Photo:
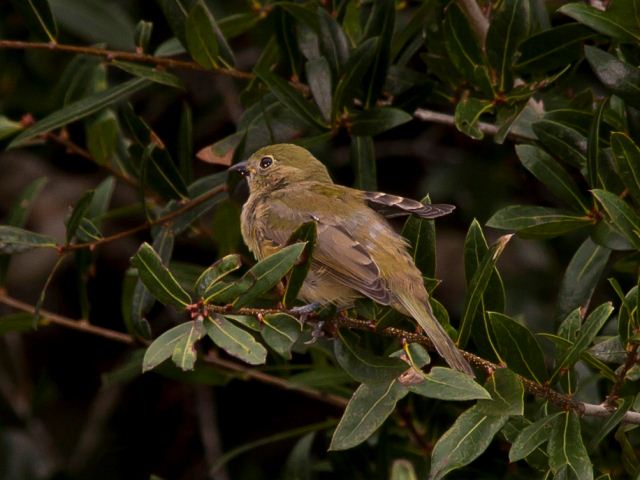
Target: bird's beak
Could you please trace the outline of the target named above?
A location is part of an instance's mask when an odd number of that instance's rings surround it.
[[[243,161],[236,164],[230,167],[229,166],[229,171],[236,171],[242,175],[243,177],[247,177],[250,173],[250,169],[248,167],[248,163],[247,161]]]

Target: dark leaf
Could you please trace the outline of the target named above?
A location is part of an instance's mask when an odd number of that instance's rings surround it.
[[[487,221],[486,225],[495,228],[516,231],[522,238],[549,238],[561,235],[589,225],[594,224],[594,220],[586,215],[578,215],[572,212],[544,207],[534,206],[511,205],[498,211]]]
[[[344,32],[336,20],[323,7],[318,7],[316,17],[319,22],[319,33],[320,47],[331,68],[336,74],[342,70],[342,67],[345,63],[349,54],[348,41]]]
[[[15,7],[22,15],[25,19],[31,31],[38,37],[43,40],[55,43],[58,33],[57,25],[52,13],[48,0],[14,0],[13,3]]]
[[[197,280],[194,287],[196,294],[201,297],[207,297],[207,291],[226,276],[240,268],[241,264],[241,259],[239,254],[230,254],[218,260],[201,274]]]
[[[524,387],[521,379],[509,369],[501,368],[492,372],[485,382],[484,387],[491,395],[491,399],[478,400],[477,407],[484,414],[499,416],[520,415],[524,415]]]
[[[462,100],[457,104],[455,112],[455,125],[458,130],[474,139],[482,139],[485,135],[478,126],[482,114],[492,111],[494,106],[492,101],[470,97]]]
[[[636,108],[640,108],[640,69],[619,60],[614,56],[595,47],[585,46],[585,55],[594,72],[603,84],[614,94],[620,97],[628,104]]]
[[[185,322],[168,330],[155,339],[145,352],[141,370],[145,372],[154,368],[172,356],[177,344],[185,338],[190,335],[193,329],[194,322]]]
[[[381,92],[386,80],[390,63],[391,43],[395,25],[395,0],[379,0],[373,4],[372,10],[367,22],[365,30],[365,37],[369,38],[373,37],[377,37],[375,52],[369,75],[368,87],[366,91],[365,106],[369,108],[375,105],[377,99]]]
[[[311,265],[313,250],[315,246],[317,231],[316,222],[312,221],[304,224],[297,228],[289,238],[287,243],[305,242],[306,245],[302,253],[300,262],[292,268],[291,272],[287,279],[285,293],[283,299],[283,303],[286,308],[291,307],[296,299],[309,271]]]
[[[86,129],[87,141],[87,146],[91,155],[99,165],[110,165],[117,148],[119,129],[117,117],[112,110],[106,109],[96,116],[97,117],[87,125]]]
[[[625,132],[613,132],[611,135],[611,144],[618,173],[622,181],[637,205],[640,205],[640,149],[632,139]]]
[[[25,230],[21,228],[5,225],[0,225],[0,254],[11,254],[24,252],[36,248],[56,248],[56,240],[52,237]]]
[[[377,188],[377,178],[374,145],[373,140],[371,136],[352,136],[351,141],[350,154],[352,165],[354,166],[356,177],[354,185],[357,188],[368,191],[375,191]]]
[[[562,6],[558,11],[595,30],[600,33],[607,35],[624,42],[630,42],[634,43],[640,41],[640,30],[636,24],[635,28],[631,28],[621,22],[607,11],[603,11],[588,5],[576,2]],[[632,23],[635,19],[632,12],[626,15]]]
[[[331,71],[328,63],[325,57],[317,57],[306,62],[305,67],[307,78],[312,95],[322,114],[325,121],[331,121],[332,97],[332,86]]]
[[[344,72],[339,79],[334,94],[332,112],[334,118],[339,117],[342,113],[343,108],[350,105],[350,103],[361,86],[364,77],[375,55],[378,38],[374,37],[366,40],[352,51],[344,68]]]
[[[198,317],[194,321],[190,322],[191,328],[186,335],[176,341],[172,354],[172,361],[183,371],[193,370],[197,356],[197,352],[195,348],[195,343],[203,337],[205,333],[202,317]]]
[[[186,46],[192,58],[201,65],[208,69],[214,69],[218,67],[219,63],[218,57],[219,53],[218,43],[215,31],[215,20],[206,5],[201,1],[197,1],[190,10],[185,24],[186,34]]]
[[[423,275],[431,278],[435,278],[436,262],[436,246],[435,223],[431,220],[411,215],[406,221],[400,234],[408,240],[411,246],[410,253],[416,266],[419,268]],[[428,195],[420,201],[428,204],[431,202]]]
[[[166,71],[134,63],[114,60],[111,64],[126,72],[138,77],[149,80],[156,83],[173,87],[184,90],[184,86],[182,82],[178,77],[171,73]]]
[[[600,157],[603,155],[601,151],[602,147],[600,139],[600,133],[603,114],[605,107],[607,103],[607,99],[600,102],[593,117],[590,128],[587,151],[587,178],[590,186],[594,187],[598,187],[598,175],[600,171]]]
[[[587,138],[575,129],[563,123],[546,119],[532,124],[533,130],[547,152],[571,166],[578,168],[586,167]]]
[[[640,249],[640,217],[626,202],[616,195],[607,191],[593,188],[592,193],[597,200],[602,206],[613,225],[636,249]]]
[[[550,415],[545,416],[523,429],[518,435],[512,445],[509,452],[509,461],[513,463],[524,458],[533,453],[536,448],[548,441],[552,431],[555,422],[558,416],[563,414],[561,411]]]
[[[389,107],[384,107],[380,108],[374,108],[366,110],[350,115],[349,119],[350,125],[350,134],[357,136],[373,136],[391,129],[412,120],[412,116],[405,111]]]
[[[84,194],[76,204],[67,222],[66,243],[69,244],[76,233],[81,221],[85,216],[93,199],[94,194],[94,190],[89,190]]]
[[[25,128],[21,122],[13,121],[4,115],[0,115],[0,140],[7,138],[19,132]]]
[[[580,420],[576,413],[569,411],[562,414],[554,423],[547,447],[547,452],[549,456],[549,466],[553,472],[558,472],[565,468],[571,473],[572,477],[582,480],[593,480],[593,468],[586,449],[583,442],[580,424]]]

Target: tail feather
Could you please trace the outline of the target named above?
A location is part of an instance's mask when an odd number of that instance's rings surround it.
[[[435,317],[429,305],[412,298],[407,298],[403,295],[399,295],[398,301],[417,322],[432,342],[436,350],[451,367],[475,378],[475,375],[467,361]]]

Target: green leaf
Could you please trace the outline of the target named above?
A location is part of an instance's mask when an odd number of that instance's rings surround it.
[[[150,84],[148,80],[140,78],[136,78],[95,94],[91,96],[74,102],[44,118],[25,130],[14,139],[7,148],[14,148],[18,146],[24,145],[27,141],[36,136],[50,131],[86,117],[101,110],[102,109],[119,101],[144,88]]]
[[[488,316],[495,340],[496,349],[501,359],[509,369],[542,385],[547,378],[543,352],[536,338],[526,326],[503,314],[496,312],[489,312]]]
[[[409,392],[395,380],[388,382],[368,384],[361,384],[351,398],[339,423],[333,435],[329,449],[330,451],[345,450],[353,447],[368,439],[384,422],[393,411],[397,402]]]
[[[320,47],[332,70],[336,73],[340,72],[347,59],[349,52],[347,37],[339,24],[329,13],[325,8],[318,7],[316,11],[316,17],[319,22],[319,34]]]
[[[181,370],[185,371],[194,369],[195,362],[197,358],[197,352],[195,348],[195,343],[203,337],[205,333],[202,317],[198,317],[194,321],[190,322],[191,328],[188,333],[176,341],[172,354],[172,360]]]
[[[540,148],[532,145],[516,145],[516,152],[522,164],[559,199],[574,209],[583,211],[588,214],[589,209],[576,183],[566,170],[552,157]]]
[[[376,47],[372,65],[369,74],[369,80],[366,84],[366,95],[364,103],[366,108],[370,108],[374,106],[377,99],[382,90],[387,78],[390,61],[391,45],[395,24],[396,13],[394,0],[380,0],[374,3],[365,28],[365,37],[369,38],[373,37],[377,37]]]
[[[623,200],[613,193],[603,190],[593,188],[592,193],[596,199],[602,206],[613,225],[636,249],[640,249],[640,216]]]
[[[418,480],[418,477],[412,464],[408,460],[404,459],[395,459],[391,467],[390,480]]]
[[[361,383],[387,383],[400,375],[407,370],[408,365],[403,361],[398,358],[392,357],[383,357],[372,354],[369,350],[358,346],[357,343],[358,337],[354,334],[342,330],[338,332],[338,338],[334,342],[334,354],[338,363],[342,369],[348,373],[351,378]]]
[[[56,240],[52,237],[25,230],[21,228],[5,225],[0,225],[0,254],[11,254],[24,252],[36,248],[56,248]]]
[[[521,43],[520,50],[521,54],[513,68],[525,72],[545,72],[565,67],[567,65],[579,61],[583,52],[583,42],[595,36],[592,30],[582,25],[574,23],[569,23],[544,30],[529,37]]]
[[[155,339],[145,352],[141,371],[145,372],[154,368],[172,356],[175,349],[176,345],[186,337],[190,335],[193,329],[193,322],[189,321],[176,326],[168,330]]]
[[[296,117],[306,125],[315,129],[319,128],[323,130],[327,128],[322,119],[322,116],[317,106],[306,100],[300,92],[295,89],[287,82],[275,74],[265,69],[256,69],[254,73],[266,84],[269,89],[285,107],[289,109]]]
[[[513,84],[513,75],[511,70],[513,63],[513,58],[520,42],[528,36],[530,28],[530,19],[529,2],[525,0],[513,0],[506,2],[502,2],[496,11],[492,12],[492,16],[486,39],[486,49],[489,62],[496,71],[498,82],[498,90],[503,92],[511,88]]]
[[[264,346],[257,342],[251,334],[236,326],[220,315],[216,314],[208,317],[205,323],[207,334],[216,345],[225,351],[230,355],[252,365],[259,365],[265,363],[266,359],[267,351]]]
[[[489,415],[501,416],[520,415],[524,415],[524,387],[521,379],[516,376],[510,369],[502,368],[494,371],[487,379],[484,386],[486,390],[490,393],[492,398],[487,400],[478,400],[477,407],[480,411]]]
[[[214,69],[218,67],[218,57],[219,51],[217,37],[215,31],[215,20],[206,5],[201,1],[197,1],[190,10],[185,24],[186,34],[186,46],[192,58],[199,64],[208,69]]]
[[[234,14],[226,16],[218,21],[218,26],[222,35],[228,39],[232,39],[250,30],[259,22],[263,19],[262,15],[256,13],[252,11],[251,12]]]
[[[494,106],[492,101],[470,97],[462,100],[456,106],[454,119],[456,128],[461,132],[477,140],[484,138],[484,134],[478,126],[479,121],[482,114],[492,111]]]
[[[377,178],[374,145],[373,140],[371,136],[352,136],[351,141],[350,152],[351,162],[354,167],[356,176],[354,186],[359,189],[367,191],[375,191],[377,188]]]
[[[378,38],[374,37],[363,42],[352,51],[340,77],[337,83],[333,98],[332,114],[334,118],[339,117],[342,113],[344,107],[349,105],[350,101],[354,98],[362,83],[365,75],[375,55]]]
[[[586,449],[583,443],[579,417],[573,412],[569,411],[562,414],[554,423],[547,447],[547,452],[549,456],[549,465],[554,473],[560,472],[564,467],[576,478],[582,480],[593,480],[593,468]]]
[[[14,7],[19,11],[26,21],[29,28],[36,36],[43,40],[55,43],[58,33],[57,25],[49,4],[48,0],[13,0]]]
[[[585,56],[595,74],[606,87],[610,91],[621,98],[628,104],[636,108],[640,108],[640,69],[619,60],[614,56],[597,48],[589,46],[585,46]]]
[[[118,123],[116,115],[111,110],[107,109],[97,115],[97,117],[86,126],[87,146],[91,155],[99,165],[107,166],[111,164],[112,158],[116,150],[117,146],[119,131]]]
[[[254,265],[249,271],[245,273],[239,283],[247,286],[234,303],[234,308],[238,309],[251,303],[258,297],[268,291],[277,284],[296,263],[304,250],[306,242],[292,244],[285,247]]]
[[[589,443],[591,449],[595,450],[599,444],[606,436],[609,433],[617,426],[621,423],[625,414],[633,405],[634,401],[634,397],[626,397],[617,400],[616,410],[607,417],[595,434],[591,436]]]
[[[516,231],[518,235],[524,238],[549,238],[561,235],[595,223],[594,219],[586,215],[580,215],[564,210],[535,206],[512,205],[498,210],[487,222],[486,225],[497,229],[512,230]]]
[[[640,149],[632,139],[625,132],[612,132],[610,141],[618,174],[636,204],[640,205]]]
[[[171,305],[179,309],[183,309],[192,303],[191,299],[188,293],[184,291],[170,271],[163,264],[161,259],[151,246],[146,242],[142,244],[137,252],[132,258],[131,262],[133,266],[137,268],[141,279],[144,284],[155,298],[166,305]]]
[[[509,452],[509,461],[513,463],[526,457],[533,453],[536,448],[547,441],[551,435],[552,429],[559,415],[563,415],[563,412],[556,412],[556,413],[546,416],[527,426],[519,433],[512,445]]]
[[[134,63],[115,60],[111,62],[111,64],[124,71],[138,77],[149,80],[149,81],[173,87],[183,90],[185,89],[181,80],[173,74],[166,71]]]
[[[607,265],[611,253],[609,249],[597,245],[588,237],[577,250],[571,260],[563,277],[558,296],[557,319],[563,319],[572,311],[579,307],[587,308],[593,293]]]
[[[425,277],[435,278],[436,262],[436,243],[435,224],[434,220],[426,219],[416,216],[410,215],[405,222],[401,232],[402,237],[409,241],[410,247],[409,251],[415,264]],[[421,203],[431,203],[428,195],[421,200]]]
[[[350,127],[350,134],[357,136],[373,136],[391,129],[408,122],[412,120],[412,116],[406,112],[397,108],[387,107],[373,108],[361,111],[350,115],[349,119]]]
[[[588,5],[576,2],[561,6],[558,11],[595,30],[598,32],[614,38],[621,41],[634,43],[640,41],[640,30],[638,30],[637,25],[633,28],[623,24],[608,12],[597,9]],[[631,22],[636,21],[633,13],[629,12],[628,18]]]
[[[10,120],[9,118],[3,115],[0,115],[0,140],[7,138],[19,132],[25,128],[20,122]]]
[[[305,65],[305,69],[310,89],[314,99],[320,110],[325,121],[329,122],[331,118],[332,98],[332,86],[331,71],[328,63],[325,57],[319,57],[307,61]]]
[[[293,267],[290,274],[287,279],[285,292],[283,298],[283,303],[286,308],[291,307],[296,299],[301,288],[307,276],[312,260],[313,251],[315,247],[317,232],[316,221],[304,223],[295,230],[288,240],[288,244],[299,242],[306,242],[306,246],[301,255],[301,261]]]
[[[26,332],[34,330],[34,314],[21,312],[7,315],[0,316],[0,335],[12,332]]]
[[[186,21],[189,13],[183,4],[182,0],[156,0],[159,5],[170,28],[183,45],[187,45],[185,32],[186,28]]]
[[[136,25],[134,41],[136,48],[136,52],[147,52],[153,29],[153,23],[149,21],[141,20]]]
[[[467,410],[458,417],[450,429],[441,436],[432,450],[429,478],[433,480],[441,480],[450,472],[469,464],[487,449],[496,433],[505,425],[509,417],[503,416],[488,415],[480,410],[477,405]]]
[[[429,373],[423,377],[424,381],[407,387],[412,392],[425,397],[453,401],[463,401],[481,399],[490,399],[491,395],[481,386],[472,379],[467,374],[445,367],[433,367]]]
[[[67,223],[66,241],[68,245],[76,233],[81,221],[85,217],[93,198],[94,194],[94,190],[86,191],[76,204],[71,214]]]
[[[547,119],[533,123],[532,128],[545,150],[567,164],[577,168],[581,168],[586,167],[587,138],[575,129],[568,125],[554,120]]]
[[[589,134],[587,150],[587,177],[589,184],[593,187],[598,186],[598,175],[600,171],[600,158],[602,154],[601,149],[600,133],[602,120],[604,109],[609,99],[605,99],[599,103],[591,123]]]
[[[293,316],[283,313],[269,314],[263,317],[263,326],[261,334],[266,344],[272,348],[281,356],[286,359],[291,359],[291,348],[298,339],[302,331],[302,325],[300,321]]]
[[[207,297],[207,291],[229,274],[235,271],[241,267],[241,257],[237,254],[231,254],[219,259],[215,262],[202,273],[196,281],[194,288],[197,295],[201,297]]]

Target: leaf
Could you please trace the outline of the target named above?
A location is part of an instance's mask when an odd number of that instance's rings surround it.
[[[589,46],[585,46],[585,56],[595,74],[606,87],[610,91],[621,98],[628,104],[636,108],[640,108],[640,69],[619,60],[614,56],[597,48]]]
[[[636,203],[640,205],[640,149],[632,139],[625,132],[612,132],[610,141],[617,170],[620,178]]]
[[[319,35],[320,47],[332,70],[336,73],[340,72],[347,59],[349,52],[347,37],[339,24],[329,13],[325,8],[318,7],[316,11],[316,16],[319,27]]]
[[[390,62],[391,44],[394,31],[396,15],[394,0],[380,0],[373,3],[373,7],[367,21],[365,29],[365,37],[369,38],[373,37],[377,37],[376,47],[374,56],[369,74],[369,80],[366,85],[367,86],[364,104],[367,109],[373,107],[383,88],[388,75],[388,71]]]
[[[0,225],[0,254],[11,254],[24,252],[36,248],[56,248],[56,242],[54,238],[49,236],[36,233],[16,227],[5,225]]]
[[[576,2],[564,5],[558,9],[558,11],[595,30],[601,33],[621,41],[634,43],[640,41],[640,32],[636,29],[631,29],[624,25],[606,11],[603,11],[581,3]],[[631,13],[629,17],[635,17]]]
[[[203,272],[196,281],[194,288],[197,295],[201,297],[206,297],[209,289],[229,274],[240,268],[241,264],[241,257],[237,254],[231,254],[219,259],[215,262]]]
[[[369,384],[361,384],[352,396],[338,425],[333,435],[329,449],[331,451],[344,450],[354,447],[367,439],[379,428],[393,411],[397,402],[409,392],[395,380],[388,382]]]
[[[583,442],[579,417],[574,413],[569,411],[562,414],[554,423],[547,447],[547,452],[549,456],[549,465],[553,472],[559,472],[564,466],[576,478],[583,480],[593,480],[593,469],[587,452]]]
[[[483,414],[477,405],[467,410],[458,417],[450,429],[441,436],[434,447],[431,457],[431,463],[429,476],[430,480],[441,480],[450,472],[470,463],[479,456],[487,449],[496,433],[505,425],[509,417]]]
[[[445,367],[433,367],[420,383],[408,386],[408,389],[412,392],[425,397],[453,401],[463,401],[481,399],[490,399],[491,395],[481,386],[472,379],[467,374]]]
[[[182,82],[178,77],[171,73],[166,71],[134,63],[115,60],[111,62],[111,64],[124,71],[138,77],[160,84],[173,87],[184,90],[185,88]]]
[[[582,56],[583,50],[582,46],[585,41],[595,36],[592,30],[582,25],[575,23],[569,23],[538,32],[524,40],[520,46],[521,55],[517,59],[514,69],[525,72],[545,72],[561,68],[569,64],[579,61]]]
[[[388,107],[374,108],[361,111],[349,116],[350,129],[350,134],[357,136],[373,136],[391,129],[408,122],[412,120],[412,116],[406,112],[397,108]]]
[[[215,32],[215,20],[206,5],[201,1],[197,1],[190,10],[185,24],[186,34],[186,46],[192,58],[199,64],[208,69],[214,69],[218,67],[218,57],[219,51],[217,38]]]
[[[516,145],[516,152],[522,164],[559,199],[566,203],[569,207],[588,213],[589,209],[574,180],[556,160],[540,148],[532,145]]]
[[[155,339],[145,352],[142,365],[142,371],[145,372],[154,368],[166,360],[171,357],[177,344],[186,337],[190,335],[193,329],[193,322],[189,321],[176,326],[168,330]]]
[[[435,278],[436,262],[436,243],[435,224],[434,220],[422,218],[414,215],[410,215],[405,222],[401,232],[401,236],[408,240],[410,245],[409,253],[411,254],[414,263],[425,277]],[[428,195],[421,200],[421,203],[431,203]]]
[[[552,120],[547,119],[533,123],[532,128],[545,150],[567,164],[580,169],[586,166],[587,138],[578,131],[567,124]]]
[[[179,309],[183,309],[192,303],[191,299],[188,293],[184,291],[170,271],[164,266],[161,259],[151,246],[145,242],[140,247],[131,260],[132,265],[137,268],[141,279],[144,284],[155,298],[166,305],[171,305]]]
[[[259,365],[265,363],[266,359],[267,351],[264,346],[257,342],[253,336],[244,330],[234,325],[222,316],[216,314],[208,317],[205,323],[207,334],[216,345],[225,351],[230,355],[252,365]]]
[[[7,138],[19,132],[25,128],[20,122],[10,120],[9,118],[4,115],[0,115],[0,140]]]
[[[363,42],[352,51],[344,67],[343,72],[338,81],[336,87],[333,97],[332,115],[335,119],[342,114],[343,107],[347,106],[353,98],[358,90],[369,67],[375,55],[378,38],[374,37]]]
[[[513,76],[511,70],[513,63],[513,58],[519,44],[523,40],[529,35],[530,25],[530,19],[529,2],[525,0],[513,0],[506,2],[502,2],[496,11],[492,12],[492,17],[486,39],[486,49],[489,62],[496,71],[498,81],[497,86],[499,91],[503,92],[511,88],[513,84]]]
[[[418,477],[412,464],[408,460],[402,459],[397,459],[393,461],[391,468],[390,480],[418,480]]]
[[[331,121],[332,95],[332,86],[331,71],[328,63],[325,57],[319,57],[307,61],[305,65],[305,69],[310,89],[314,99],[320,110],[325,121]]]
[[[528,328],[509,317],[497,312],[489,312],[488,316],[495,341],[497,351],[501,359],[509,369],[542,385],[546,381],[548,376],[546,371],[543,352],[535,337]]]
[[[591,449],[595,450],[601,441],[617,426],[621,423],[626,413],[633,405],[634,401],[633,397],[626,397],[617,400],[616,410],[607,417],[595,434],[591,436],[589,443]]]
[[[280,281],[284,276],[295,264],[304,250],[306,243],[304,242],[287,246],[259,262],[246,272],[239,283],[247,286],[233,304],[235,309],[241,308],[251,303],[258,297],[268,291]]]
[[[407,370],[407,364],[398,358],[378,356],[373,354],[368,350],[358,346],[357,343],[358,337],[354,334],[344,331],[338,331],[338,338],[334,342],[334,354],[339,365],[353,379],[361,383],[387,383],[396,378]]]
[[[30,30],[43,40],[55,43],[58,33],[57,25],[52,13],[51,8],[47,0],[13,0],[14,6],[26,20]]]
[[[191,108],[188,103],[183,102],[179,124],[177,148],[178,150],[178,169],[182,178],[188,183],[192,182],[193,178],[193,121]]]
[[[276,314],[268,314],[263,317],[263,326],[261,334],[266,344],[272,348],[281,356],[286,359],[291,359],[291,348],[298,339],[302,331],[302,324],[299,320],[292,316],[284,313],[278,313]]]
[[[592,121],[590,127],[587,150],[587,177],[589,184],[594,187],[598,186],[598,177],[600,170],[600,158],[602,155],[602,148],[600,138],[600,133],[603,114],[605,106],[608,103],[608,99],[603,99],[598,105]]]
[[[354,184],[356,188],[367,191],[375,191],[377,188],[377,178],[374,145],[373,140],[371,136],[351,136],[350,156],[352,165],[354,166],[356,177]]]
[[[610,316],[614,309],[610,302],[606,302],[593,310],[580,329],[579,334],[571,346],[557,362],[556,368],[548,384],[554,384],[563,373],[567,369],[574,365],[579,360],[580,356],[591,344]]]
[[[524,238],[552,238],[595,223],[594,219],[586,215],[578,215],[568,211],[544,207],[534,206],[512,205],[498,210],[487,222],[486,225],[497,229],[514,230],[520,236]]]
[[[558,296],[557,319],[563,319],[577,307],[587,308],[596,286],[605,270],[611,253],[609,249],[599,246],[587,238],[574,254],[564,274]]]
[[[159,5],[170,28],[183,45],[187,45],[186,37],[185,33],[186,29],[186,21],[188,16],[188,12],[181,0],[156,0]]]
[[[477,407],[480,411],[489,415],[501,416],[516,415],[524,415],[524,387],[521,379],[516,376],[511,370],[504,368],[496,370],[490,374],[485,383],[484,387],[490,393],[492,398],[487,400],[478,400]]]
[[[545,416],[521,430],[512,445],[509,451],[509,461],[512,463],[525,458],[535,451],[535,449],[548,440],[551,434],[552,429],[557,419],[564,412],[557,412],[553,414]]]
[[[14,148],[25,144],[27,141],[36,136],[50,131],[86,117],[101,110],[106,107],[120,101],[150,84],[147,79],[136,78],[123,83],[119,85],[74,102],[61,109],[54,112],[25,130],[20,134],[14,138],[7,148]]]
[[[99,165],[107,166],[111,164],[112,158],[117,148],[119,129],[117,118],[113,111],[106,109],[97,115],[97,117],[86,126],[87,146],[90,154]]]
[[[0,317],[0,335],[12,332],[26,332],[34,330],[34,323],[33,314],[21,312],[12,314],[4,315]]]
[[[483,138],[484,134],[478,126],[478,123],[482,114],[492,111],[494,106],[492,101],[471,97],[461,100],[456,106],[454,118],[456,128],[461,132],[475,139],[479,140]]]
[[[218,26],[222,35],[228,39],[232,39],[250,30],[263,19],[261,15],[257,15],[252,10],[251,12],[234,14],[226,16],[218,21]]]
[[[613,193],[603,190],[593,188],[592,193],[596,199],[602,206],[613,225],[636,249],[640,249],[640,216],[623,200]]]
[[[176,341],[172,354],[172,360],[181,370],[185,371],[194,369],[195,362],[197,357],[197,353],[195,347],[195,343],[203,337],[205,333],[202,316],[197,318],[191,322],[191,328],[189,332]]]
[[[68,244],[70,243],[76,233],[81,221],[87,212],[94,196],[94,190],[86,191],[76,204],[71,214],[67,223],[66,242]]]
[[[316,222],[312,221],[303,224],[294,231],[286,243],[290,244],[300,242],[306,242],[305,248],[301,254],[301,260],[292,269],[287,279],[283,302],[285,308],[291,307],[295,301],[299,292],[303,285],[309,271],[313,257],[312,257],[315,246],[317,234],[317,229]]]

